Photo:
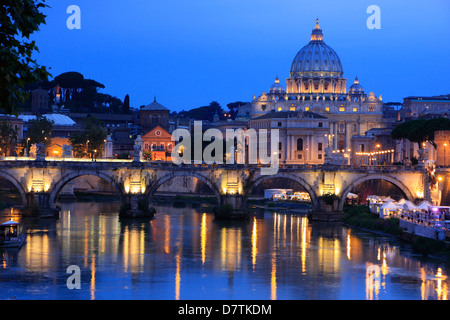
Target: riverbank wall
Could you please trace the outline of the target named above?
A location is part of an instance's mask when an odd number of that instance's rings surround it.
[[[446,239],[446,234],[445,230],[441,229],[437,229],[433,227],[423,225],[408,221],[400,219],[399,222],[399,226],[401,230],[407,233],[441,241]]]

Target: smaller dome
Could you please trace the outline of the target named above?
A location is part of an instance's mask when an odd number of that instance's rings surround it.
[[[274,83],[270,88],[269,90],[269,94],[283,94],[285,93],[285,89],[284,88],[280,83],[278,76],[277,76]]]
[[[349,89],[349,94],[364,94],[364,89],[359,83],[359,81],[357,77],[356,76],[354,83]]]

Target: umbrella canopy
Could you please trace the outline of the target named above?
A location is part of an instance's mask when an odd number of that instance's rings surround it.
[[[0,225],[2,226],[12,226],[21,224],[12,220],[6,222],[2,224]]]
[[[357,198],[357,194],[355,194],[350,192],[347,194],[347,198]]]

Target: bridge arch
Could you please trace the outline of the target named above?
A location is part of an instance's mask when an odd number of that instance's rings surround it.
[[[28,203],[25,189],[19,181],[14,177],[6,172],[0,171],[0,177],[11,182],[17,189],[19,192],[22,199],[22,203],[24,208],[28,207]]]
[[[218,204],[221,205],[222,203],[222,199],[220,191],[218,187],[207,177],[201,174],[193,172],[179,172],[175,171],[165,175],[156,180],[152,183],[148,189],[147,195],[147,199],[151,200],[158,189],[162,185],[166,182],[176,177],[195,177],[203,182],[212,190],[218,201]]]
[[[361,183],[371,180],[383,180],[391,183],[397,187],[403,192],[407,199],[411,201],[414,200],[414,196],[409,189],[404,183],[397,179],[393,177],[388,175],[378,174],[368,175],[358,178],[353,181],[346,187],[344,189],[340,198],[339,203],[339,211],[343,211],[344,203],[345,205],[345,200],[348,194],[354,188]]]
[[[305,188],[306,192],[310,195],[313,210],[317,210],[319,207],[319,201],[317,195],[314,191],[312,187],[302,178],[297,175],[291,173],[279,172],[274,175],[267,175],[261,176],[254,180],[245,191],[244,196],[244,203],[248,198],[248,197],[255,188],[261,183],[266,180],[276,178],[282,178],[289,179],[296,182]]]
[[[79,177],[84,176],[90,175],[98,177],[110,183],[118,193],[121,200],[124,201],[124,191],[122,187],[118,184],[113,176],[104,173],[100,171],[90,170],[84,170],[82,171],[77,171],[71,172],[63,176],[57,183],[53,185],[49,193],[49,203],[50,207],[54,207],[59,194],[62,190],[65,185],[72,180]]]

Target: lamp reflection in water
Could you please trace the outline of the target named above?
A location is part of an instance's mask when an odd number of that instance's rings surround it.
[[[206,264],[205,263],[206,257],[206,249],[207,237],[206,232],[207,234],[206,217],[207,219],[206,213],[203,213],[202,215],[201,228],[201,247],[202,265]]]
[[[252,245],[252,263],[253,271],[255,271],[256,259],[258,250],[257,249],[257,221],[255,216],[253,220],[252,235],[251,239]]]
[[[369,265],[366,269],[366,298],[367,300],[371,300],[378,299],[379,289],[380,291],[381,275],[381,270],[380,266],[376,265]]]
[[[175,258],[176,262],[175,283],[175,300],[180,300],[181,275],[182,261],[183,241],[183,228],[180,228],[179,232],[177,236],[176,247],[176,251]],[[179,220],[179,225],[183,225],[183,216],[180,216]]]

